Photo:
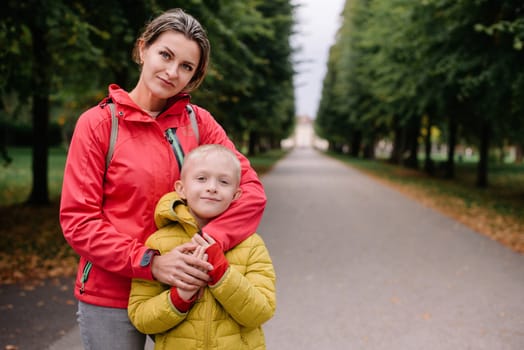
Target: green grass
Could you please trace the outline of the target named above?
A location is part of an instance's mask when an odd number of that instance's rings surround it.
[[[252,167],[256,170],[259,175],[262,175],[270,170],[275,163],[287,153],[283,150],[272,150],[262,154],[258,155],[249,157]]]
[[[12,163],[7,166],[0,167],[0,201],[1,205],[9,205],[23,202],[28,198],[32,185],[32,162],[31,149],[27,148],[8,148],[8,154],[13,159]],[[50,198],[52,200],[58,199],[61,188],[66,155],[65,151],[61,148],[53,148],[49,150],[48,168],[48,179]]]

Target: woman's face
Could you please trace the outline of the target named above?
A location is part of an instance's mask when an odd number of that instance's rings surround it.
[[[167,31],[163,33],[148,47],[141,46],[140,51],[140,57],[143,62],[141,74],[141,79],[153,96],[160,99],[167,99],[181,92],[191,80],[194,75],[200,59],[200,48],[196,42],[186,38],[183,34],[173,31]]]

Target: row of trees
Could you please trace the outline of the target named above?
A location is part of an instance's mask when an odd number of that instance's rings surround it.
[[[193,95],[193,101],[206,107],[225,128],[239,147],[245,146],[250,154],[275,145],[290,134],[294,125],[293,72],[290,41],[294,22],[293,16],[294,6],[287,0],[278,0],[267,2],[255,0],[204,1],[198,0],[173,1],[161,0],[142,1],[124,0],[59,0],[55,1],[35,0],[7,0],[2,2],[0,21],[0,97],[0,112],[3,120],[22,120],[27,114],[33,128],[33,189],[28,202],[34,204],[48,203],[47,174],[48,142],[47,138],[49,122],[57,120],[69,133],[81,112],[101,100],[107,93],[107,85],[114,82],[127,89],[132,89],[138,77],[138,67],[131,61],[131,51],[139,32],[150,18],[169,8],[180,7],[200,20],[208,33],[212,47],[210,71],[203,85]]]
[[[329,141],[334,150],[338,151],[347,146],[353,156],[372,157],[377,140],[390,139],[394,145],[390,160],[412,167],[418,167],[419,144],[425,147],[424,169],[432,174],[434,168],[431,156],[432,130],[439,130],[448,147],[445,176],[454,177],[455,146],[460,142],[475,145],[479,152],[477,186],[488,186],[488,159],[490,149],[506,145],[514,145],[521,150],[524,142],[524,3],[520,0],[347,0],[342,16],[342,25],[330,53],[328,67],[316,121],[317,132]]]

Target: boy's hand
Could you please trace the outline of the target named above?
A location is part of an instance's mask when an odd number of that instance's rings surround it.
[[[208,285],[213,285],[217,283],[222,277],[229,267],[229,264],[220,245],[209,235],[204,232],[202,236],[198,235],[193,236],[192,243],[196,244],[204,248],[208,256],[208,260],[213,266],[213,270],[208,272],[210,277],[211,277],[211,281],[208,282]]]
[[[195,298],[198,299],[202,296],[203,289],[196,286],[191,286],[191,288],[183,289],[177,287],[177,291],[180,297],[186,301],[188,301]],[[192,254],[192,256],[200,260],[207,262],[208,258],[206,252],[206,248],[198,244]],[[208,273],[207,269],[202,272]],[[198,293],[198,295],[194,295]]]
[[[216,243],[216,242],[211,236],[206,233],[203,233],[203,235],[197,234],[194,235],[192,239],[192,243],[195,244],[205,247],[206,249],[210,246]]]

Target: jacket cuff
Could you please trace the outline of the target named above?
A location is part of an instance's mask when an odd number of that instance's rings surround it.
[[[208,256],[208,262],[213,265],[213,270],[209,271],[208,273],[212,280],[207,284],[212,286],[219,282],[227,270],[229,266],[229,264],[220,246],[216,244],[214,244],[209,247],[205,250]]]
[[[152,273],[152,261],[156,256],[160,255],[159,251],[150,248],[144,247],[144,249],[134,258],[133,263],[134,267],[133,272],[133,278],[137,278],[149,280],[155,280]]]
[[[190,309],[197,297],[197,293],[189,300],[187,301],[181,298],[179,295],[176,287],[171,287],[170,292],[169,294],[172,305],[179,311],[183,313],[185,313]]]

